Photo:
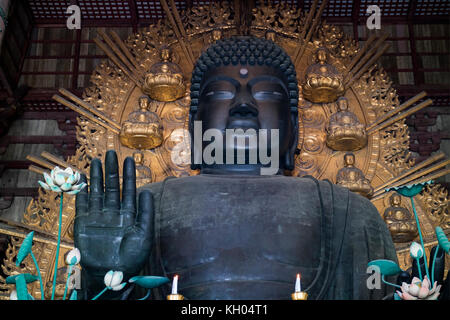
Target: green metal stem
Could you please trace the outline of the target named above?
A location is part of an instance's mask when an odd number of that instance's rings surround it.
[[[432,288],[434,281],[434,273],[435,265],[437,254],[438,251],[440,247],[439,244],[438,244],[435,251],[433,259],[431,275],[431,281],[430,285]]]
[[[137,299],[140,300],[145,300],[149,297],[151,293],[151,289],[148,289],[147,293],[143,298]]]
[[[68,288],[69,282],[73,267],[74,267],[74,264],[70,264],[69,267],[66,283],[63,299],[64,302],[66,300],[66,296]]]
[[[423,250],[424,260],[426,272],[428,279],[430,279],[426,254],[425,250],[424,243],[420,226],[420,224],[417,213],[415,207],[413,197],[410,197],[411,202],[415,218],[419,233],[421,244]],[[420,265],[419,263],[418,268],[420,271]]]
[[[401,286],[400,286],[396,284],[391,283],[385,280],[384,275],[382,275],[382,281],[386,284],[396,287],[401,289]]]
[[[95,296],[92,300],[95,300],[99,298],[102,294],[108,290],[108,287],[105,287],[100,293]]]
[[[36,267],[38,274],[40,285],[41,296],[41,300],[45,300],[44,292],[43,283],[39,266],[38,267],[38,263],[32,251],[31,250],[30,254]]]
[[[63,192],[61,192],[60,201],[59,223],[58,238],[57,244],[57,248],[55,262],[54,275],[53,280],[52,295],[51,300],[54,300],[55,291],[56,287],[57,271],[58,262],[59,258],[59,252],[61,240],[61,231],[62,219],[63,199]]]
[[[420,280],[423,281],[421,270],[420,263],[420,259],[416,258],[416,262],[418,267],[418,271]]]

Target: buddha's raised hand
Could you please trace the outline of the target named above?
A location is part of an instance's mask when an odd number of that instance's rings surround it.
[[[101,281],[107,270],[122,271],[126,278],[138,274],[143,267],[149,255],[152,242],[152,232],[154,212],[152,194],[148,191],[144,191],[139,194],[138,204],[136,208],[136,178],[135,163],[132,158],[125,158],[123,172],[123,179],[122,202],[120,198],[120,190],[117,154],[113,151],[108,151],[105,160],[105,187],[103,181],[103,174],[101,160],[95,159],[91,162],[90,171],[90,190],[88,194],[87,187],[76,196],[76,215],[74,227],[74,238],[75,246],[81,251],[81,266],[88,275]],[[86,180],[85,175],[81,178]]]

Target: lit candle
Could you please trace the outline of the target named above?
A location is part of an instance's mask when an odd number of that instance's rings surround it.
[[[301,292],[301,283],[300,274],[297,274],[295,286],[295,292]]]
[[[173,279],[172,288],[172,294],[174,295],[178,294],[177,291],[178,279],[178,275],[175,275]]]

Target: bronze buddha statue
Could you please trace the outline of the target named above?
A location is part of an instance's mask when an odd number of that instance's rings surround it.
[[[101,160],[93,159],[90,169],[90,191],[84,190],[76,196],[75,246],[81,250],[82,290],[79,294],[80,299],[89,299],[103,289],[103,277],[108,270],[124,271],[125,280],[139,274],[172,277],[179,274],[178,291],[188,299],[290,299],[297,272],[301,273],[303,287],[311,299],[382,299],[389,289],[369,290],[366,285],[368,262],[375,259],[397,260],[396,252],[386,225],[370,201],[328,181],[320,181],[313,178],[287,176],[293,168],[298,136],[298,88],[294,66],[285,51],[269,40],[252,37],[237,37],[215,41],[198,59],[192,74],[190,120],[192,167],[200,169],[200,174],[187,177],[171,178],[136,189],[136,173],[133,158],[125,158],[121,200],[117,158],[114,151],[106,152],[104,185]],[[213,130],[224,133],[228,130],[249,132],[266,130],[271,132],[264,145],[262,134],[258,138],[256,163],[249,156],[253,150],[251,143],[228,145],[224,136],[223,150],[215,149],[216,161],[212,163],[201,157],[209,145],[204,140],[197,143],[195,134],[200,122],[202,136]],[[129,299],[134,297],[134,287],[118,292],[109,291],[103,295],[103,299]],[[262,175],[262,169],[270,166],[263,151],[268,145],[272,160],[280,163],[275,175]],[[164,299],[170,291],[170,284],[153,291],[153,299]],[[238,146],[244,150],[243,162],[238,161]]]
[[[349,110],[348,101],[345,97],[339,98],[337,103],[339,111],[331,115],[328,126],[326,128],[327,134],[327,138],[326,140],[327,146],[334,150],[341,151],[355,151],[361,149],[367,145],[368,137],[364,126],[358,119],[354,113]]]
[[[391,206],[385,210],[383,217],[391,233],[392,237],[395,242],[408,242],[413,240],[417,237],[418,233],[417,225],[412,215],[409,210],[401,205],[401,196],[397,193],[393,193],[389,200]]]
[[[373,193],[373,188],[370,183],[365,177],[362,171],[358,168],[354,166],[355,162],[355,155],[350,152],[344,155],[344,167],[339,170],[337,174],[336,180],[336,184],[346,188],[353,192],[357,193],[365,197],[370,197]]]

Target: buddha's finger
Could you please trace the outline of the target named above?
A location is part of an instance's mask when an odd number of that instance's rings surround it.
[[[145,190],[140,192],[138,202],[139,210],[136,219],[136,226],[142,230],[143,230],[146,235],[151,235],[153,231],[154,211],[153,195],[149,190]]]
[[[89,211],[92,212],[102,210],[103,206],[104,189],[103,188],[103,175],[102,164],[99,159],[93,159],[90,166],[90,182],[89,205]]]
[[[119,178],[118,161],[116,152],[112,150],[108,150],[106,154],[105,165],[105,199],[104,206],[107,210],[105,214],[117,212],[120,208],[120,189]]]
[[[84,187],[76,196],[76,216],[86,215],[88,211],[88,194],[87,187]],[[86,183],[87,185],[87,180],[86,175],[82,174],[81,173],[79,183]]]
[[[130,157],[127,157],[124,162],[123,173],[123,180],[122,201],[122,205],[121,209],[134,215],[136,211],[136,172],[134,159]]]

